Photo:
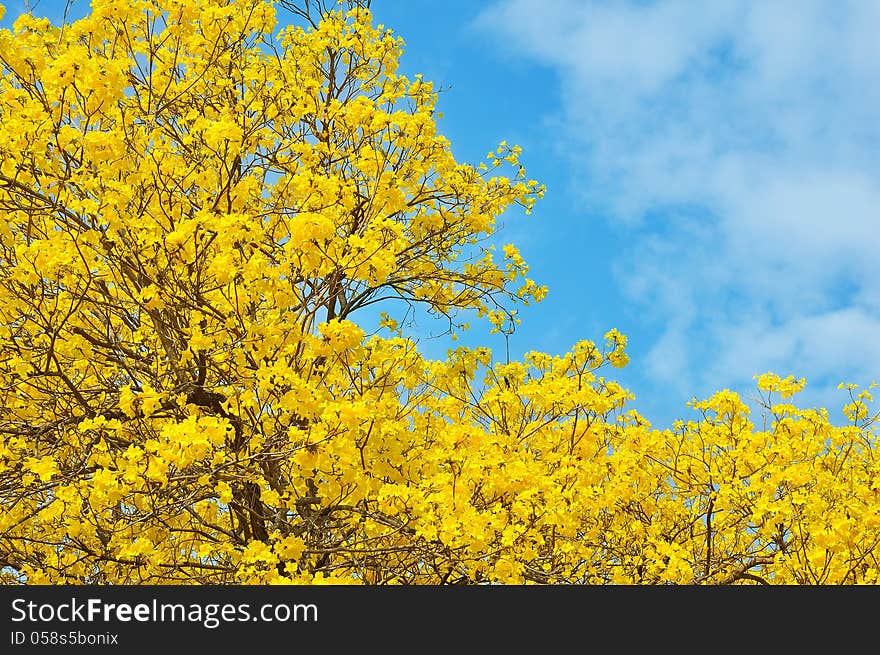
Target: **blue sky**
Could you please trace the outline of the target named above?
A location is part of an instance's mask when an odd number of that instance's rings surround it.
[[[801,402],[827,407],[835,418],[845,397],[835,388],[841,380],[865,385],[880,378],[880,293],[876,261],[880,253],[880,121],[880,2],[808,1],[764,3],[716,0],[711,3],[592,0],[501,0],[489,1],[373,0],[374,18],[395,30],[407,43],[401,67],[408,74],[420,73],[443,88],[440,125],[460,159],[476,163],[502,139],[521,145],[527,172],[549,189],[530,217],[513,214],[505,222],[499,241],[516,243],[532,268],[532,277],[551,288],[546,301],[521,312],[523,323],[510,342],[512,357],[532,349],[562,353],[580,338],[598,340],[613,326],[629,336],[631,365],[612,374],[636,394],[634,406],[660,427],[693,414],[684,403],[726,387],[751,395],[755,375],[769,370],[808,378]],[[479,332],[467,339],[503,349],[503,342]],[[64,2],[41,0],[36,13],[59,11]],[[23,3],[10,0],[3,25],[7,27]],[[428,339],[424,346],[437,354],[452,343]]]
[[[635,406],[659,426],[693,414],[684,403],[726,387],[753,396],[754,376],[769,370],[808,378],[801,402],[827,407],[836,418],[844,396],[835,388],[842,380],[866,385],[880,377],[880,290],[875,260],[880,252],[880,150],[880,40],[880,4],[873,2],[644,2],[572,0],[497,0],[491,3],[447,2],[432,13],[428,3],[376,0],[373,12],[408,41],[403,67],[451,88],[441,99],[442,125],[461,157],[475,159],[501,137],[523,145],[526,168],[549,188],[530,219],[508,221],[506,232],[520,246],[537,280],[550,286],[549,298],[526,314],[511,349],[562,351],[579,338],[600,339],[605,330],[615,326],[630,337],[632,364],[617,376],[637,395]]]

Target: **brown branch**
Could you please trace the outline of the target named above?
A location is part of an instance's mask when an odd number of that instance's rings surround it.
[[[757,556],[752,560],[731,573],[717,584],[724,585],[731,584],[741,579],[754,579],[759,576],[748,572],[750,569],[756,566],[772,564],[775,558],[772,556]]]

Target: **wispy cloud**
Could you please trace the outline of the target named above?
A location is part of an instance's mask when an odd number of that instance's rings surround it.
[[[876,271],[880,242],[880,75],[880,4],[873,2],[607,2],[575,0],[498,0],[481,14],[476,25],[497,36],[499,47],[554,68],[562,100],[556,119],[561,127],[558,139],[573,164],[569,192],[581,194],[584,207],[626,227],[629,243],[615,264],[619,280],[631,300],[644,306],[659,335],[643,366],[656,383],[674,384],[697,394],[719,387],[749,388],[752,375],[770,369],[809,377],[816,402],[837,405],[837,398],[824,393],[842,379],[867,382],[880,376],[880,288]]]

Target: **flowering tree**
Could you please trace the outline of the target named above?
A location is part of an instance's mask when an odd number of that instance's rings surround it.
[[[602,372],[626,364],[625,337],[612,329],[600,344],[582,340],[562,357],[530,352],[522,362],[496,362],[487,348],[457,348],[443,361],[428,360],[388,314],[375,334],[365,334],[364,308],[419,305],[461,330],[464,316],[475,312],[499,332],[512,329],[517,304],[541,300],[546,290],[526,277],[528,268],[513,244],[496,251],[491,242],[499,216],[515,204],[530,210],[544,188],[524,175],[519,148],[502,143],[478,166],[457,162],[434,120],[436,93],[430,82],[396,73],[403,42],[372,22],[368,1],[272,3],[259,0],[93,0],[89,17],[59,27],[25,14],[0,38],[0,429],[0,576],[11,583],[266,583],[469,584],[489,582],[592,583],[877,582],[880,517],[880,475],[870,394],[850,386],[849,425],[835,428],[826,413],[785,404],[804,382],[767,374],[759,378],[768,422],[757,429],[739,397],[726,391],[695,405],[702,419],[659,431],[627,407],[632,395]],[[300,25],[277,30],[276,11],[292,10]]]

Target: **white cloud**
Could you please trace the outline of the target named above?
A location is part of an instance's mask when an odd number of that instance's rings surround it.
[[[620,256],[616,267],[623,289],[657,321],[657,339],[643,364],[645,373],[656,381],[699,389],[752,386],[752,375],[771,369],[836,383],[843,379],[866,383],[880,376],[880,296],[876,264],[880,248],[880,89],[880,4],[873,2],[800,1],[763,3],[720,0],[710,3],[559,0],[498,0],[481,14],[477,25],[498,36],[499,46],[555,69],[563,103],[556,118],[563,127],[558,139],[572,161],[571,193],[581,193],[585,206],[627,226],[630,246]],[[812,397],[828,404],[817,390]]]

